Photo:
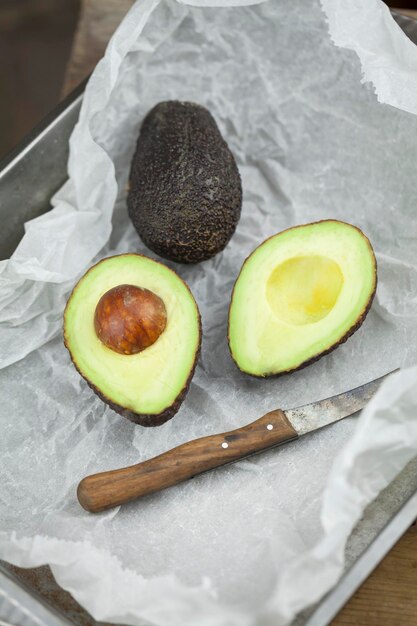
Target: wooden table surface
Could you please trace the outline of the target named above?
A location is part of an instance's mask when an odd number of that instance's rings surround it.
[[[413,526],[401,539],[347,604],[332,623],[333,626],[417,626],[417,527]],[[63,90],[65,95],[91,72],[102,54],[112,33],[132,4],[134,0],[83,0],[81,13]],[[417,11],[407,11],[409,15],[417,17]]]

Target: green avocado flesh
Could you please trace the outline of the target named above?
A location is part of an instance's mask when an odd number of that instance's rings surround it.
[[[64,319],[64,339],[75,366],[100,397],[118,412],[138,423],[149,426],[158,425],[173,416],[178,409],[189,385],[199,353],[201,336],[199,311],[190,290],[177,274],[165,266],[144,256],[133,254],[126,254],[105,259],[94,266],[83,276],[74,289],[67,304]],[[167,313],[166,328],[153,344],[137,354],[120,354],[105,346],[97,336],[94,325],[95,310],[100,298],[112,288],[123,284],[133,285],[151,291],[162,299]]]
[[[343,222],[328,220],[291,228],[270,238],[260,245],[246,260],[235,284],[229,314],[229,345],[233,359],[242,371],[257,376],[269,376],[298,369],[333,349],[350,336],[362,323],[371,305],[376,287],[376,261],[370,242],[358,228]]]

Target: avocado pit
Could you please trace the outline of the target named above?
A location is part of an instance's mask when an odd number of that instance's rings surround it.
[[[165,305],[162,299],[150,290],[132,285],[122,284],[107,291],[100,299],[95,309],[94,324],[96,335],[105,346],[119,354],[131,355],[139,353],[155,343],[165,329],[167,321],[167,313]]]

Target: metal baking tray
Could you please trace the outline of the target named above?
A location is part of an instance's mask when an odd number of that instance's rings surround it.
[[[78,88],[43,121],[9,157],[0,162],[0,211],[3,227],[0,231],[0,259],[8,258],[22,237],[24,222],[49,210],[51,197],[65,181],[67,176],[68,139],[77,121],[84,90],[84,84]],[[337,585],[318,603],[301,614],[294,621],[292,626],[327,626],[347,601],[417,517],[417,457],[405,469],[379,496],[368,508],[349,539],[346,549],[346,565],[344,574]],[[0,562],[0,620],[7,620],[10,606],[15,607],[11,620],[14,626],[25,626],[31,624],[54,626],[66,626],[70,623],[80,626],[88,626],[96,623],[70,596],[56,585],[48,567],[24,570]],[[417,21],[393,13],[395,19],[412,41],[417,45]]]

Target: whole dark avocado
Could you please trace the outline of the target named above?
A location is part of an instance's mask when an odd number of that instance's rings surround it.
[[[196,263],[210,258],[223,250],[233,235],[241,213],[242,193],[241,180],[235,160],[209,111],[200,105],[190,102],[166,101],[158,104],[148,113],[143,122],[131,166],[129,191],[127,202],[129,215],[140,237],[149,248],[164,258],[183,263]]]

